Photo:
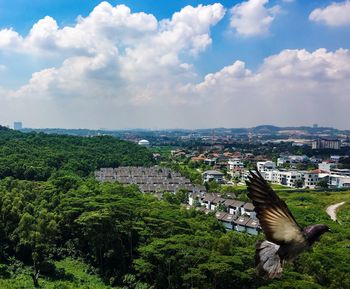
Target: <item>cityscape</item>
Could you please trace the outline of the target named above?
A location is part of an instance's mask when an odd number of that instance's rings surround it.
[[[87,0],[11,0],[0,2],[0,289],[350,289],[350,0],[223,0],[217,1]]]

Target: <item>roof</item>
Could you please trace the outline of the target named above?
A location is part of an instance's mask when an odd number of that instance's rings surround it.
[[[218,197],[216,198],[211,202],[216,204],[220,203],[224,203],[225,201],[225,199],[220,197]]]
[[[217,212],[216,211],[215,216],[218,220],[223,220],[227,214],[228,213],[222,212]]]
[[[217,196],[209,195],[205,195],[203,199],[203,202],[212,202],[215,198],[216,200]]]
[[[228,207],[235,203],[236,201],[237,200],[230,199],[226,199],[224,203],[225,206]]]
[[[210,170],[203,172],[202,175],[206,174],[213,175],[219,175],[223,176],[224,174],[218,171],[213,170]]]
[[[246,203],[243,207],[244,209],[249,211],[253,211],[255,207],[254,206],[252,203]]]
[[[254,219],[250,218],[246,224],[247,227],[254,228],[258,228],[260,225],[258,220],[256,219]]]
[[[234,207],[238,208],[243,206],[244,204],[244,202],[238,200],[234,200],[236,201],[231,205],[230,206],[230,207]]]
[[[230,214],[226,214],[222,219],[222,221],[230,223],[234,221],[234,215]]]
[[[316,170],[307,171],[308,174],[314,174],[327,173],[327,172],[320,169],[314,169]]]
[[[250,219],[250,218],[245,216],[241,216],[235,220],[235,222],[238,226],[239,225],[245,226],[248,222]]]

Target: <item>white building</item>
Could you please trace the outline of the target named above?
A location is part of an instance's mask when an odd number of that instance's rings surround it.
[[[244,164],[243,163],[240,159],[236,158],[234,159],[232,159],[228,161],[229,169],[231,171],[237,170],[238,169],[242,169],[244,168]]]
[[[213,170],[209,170],[202,173],[203,180],[204,182],[208,182],[212,180],[217,182],[219,183],[223,183],[224,181],[224,174],[218,171]]]
[[[142,139],[144,140],[140,140],[138,143],[138,145],[146,147],[149,147],[150,146],[150,142],[148,140]]]
[[[297,180],[302,179],[302,173],[297,171],[280,171],[278,175],[278,183],[282,185],[285,185],[291,187],[295,187],[295,184]]]
[[[270,171],[274,170],[276,168],[276,164],[274,162],[270,161],[266,161],[264,162],[257,162],[257,168],[259,172],[263,172]]]
[[[329,178],[329,187],[334,188],[350,188],[350,176],[334,175],[330,175]]]
[[[330,173],[332,169],[334,169],[338,166],[335,163],[327,161],[323,161],[323,162],[318,164],[318,168],[323,171]]]
[[[308,171],[303,174],[304,182],[304,186],[310,188],[315,188],[317,185],[319,181],[319,176],[320,170],[314,170],[312,171]]]

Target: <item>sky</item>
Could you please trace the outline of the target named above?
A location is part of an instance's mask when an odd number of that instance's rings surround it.
[[[40,128],[58,127],[65,128],[115,129],[136,128],[149,128],[153,129],[176,128],[250,127],[262,124],[292,126],[316,124],[350,130],[350,0],[332,1],[281,0],[211,1],[182,1],[127,0],[123,1],[51,0],[0,0],[0,125],[10,125],[15,121],[22,121],[25,127]]]

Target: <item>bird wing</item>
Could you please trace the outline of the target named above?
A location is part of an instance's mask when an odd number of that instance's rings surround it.
[[[255,207],[255,211],[259,220],[261,226],[266,236],[267,240],[279,245],[294,242],[302,242],[306,240],[302,232],[302,229],[298,224],[284,201],[280,199],[271,187],[258,171],[254,173],[251,171],[246,182],[248,190],[248,195],[252,201]]]

